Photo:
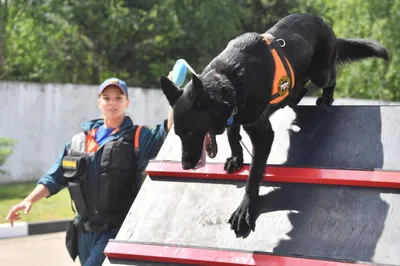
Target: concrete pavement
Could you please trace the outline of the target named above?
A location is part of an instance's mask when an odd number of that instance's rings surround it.
[[[32,266],[52,266],[56,265],[61,266],[75,266],[80,265],[78,257],[74,263],[71,258],[70,258],[65,246],[65,232],[58,233],[53,233],[6,239],[0,239],[0,265],[25,266],[27,265]]]

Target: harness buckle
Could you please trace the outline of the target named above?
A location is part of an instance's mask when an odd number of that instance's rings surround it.
[[[280,47],[284,47],[286,44],[286,43],[283,39],[279,38],[281,39],[278,39],[275,41],[280,42],[282,43]]]

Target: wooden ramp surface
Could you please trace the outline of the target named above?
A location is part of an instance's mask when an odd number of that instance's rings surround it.
[[[115,242],[109,242],[108,251],[112,251],[116,243],[145,243],[170,246],[193,247],[226,251],[243,251],[253,254],[253,265],[257,265],[254,253],[276,254],[286,257],[316,258],[333,261],[338,265],[340,261],[360,262],[376,264],[400,265],[400,199],[399,190],[393,188],[355,187],[334,185],[264,182],[260,190],[261,202],[256,222],[256,229],[246,239],[236,238],[227,221],[242,199],[245,181],[217,180],[197,178],[183,178],[148,176],[145,181],[117,237]],[[276,134],[271,155],[267,163],[276,166],[345,169],[382,170],[400,174],[400,106],[335,106],[329,107],[299,106],[294,109],[285,108],[271,118]],[[180,162],[180,142],[178,137],[171,131],[155,161]],[[217,137],[219,152],[215,159],[207,159],[208,164],[222,164],[231,152],[225,134]],[[142,262],[131,260],[107,259],[104,265],[173,265],[166,263]],[[251,144],[246,134],[242,131],[243,142],[251,151]],[[244,148],[245,163],[250,163],[250,157]],[[279,265],[299,265],[281,261]],[[297,132],[292,130],[294,124],[301,129]]]

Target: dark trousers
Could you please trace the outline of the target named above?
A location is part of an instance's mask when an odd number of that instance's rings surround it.
[[[92,232],[78,233],[78,254],[80,262],[82,266],[101,266],[105,259],[104,250],[110,238],[111,239],[115,239],[119,229],[112,229],[102,233]]]

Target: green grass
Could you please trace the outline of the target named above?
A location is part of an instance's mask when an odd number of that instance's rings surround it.
[[[33,205],[28,215],[25,215],[21,210],[21,219],[18,221],[30,222],[34,222],[56,220],[69,218],[73,218],[74,214],[71,208],[71,201],[69,193],[67,189],[63,189],[63,190],[49,198],[45,198]],[[0,223],[7,223],[6,217],[12,206],[22,201],[36,186],[36,182],[25,182],[27,183],[0,184]]]

